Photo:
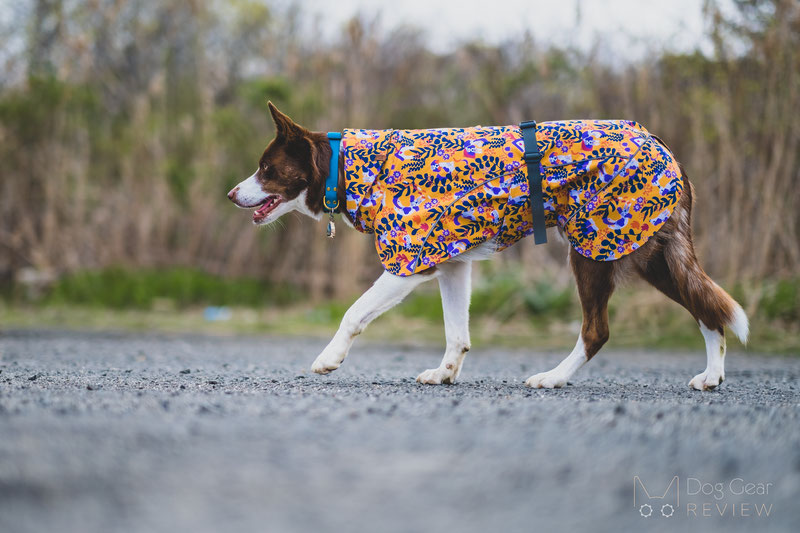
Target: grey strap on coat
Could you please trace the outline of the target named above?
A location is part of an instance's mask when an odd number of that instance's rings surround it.
[[[547,242],[542,184],[542,178],[540,167],[541,156],[536,139],[536,121],[526,121],[519,124],[522,135],[524,146],[524,160],[527,166],[534,239],[535,244],[543,244]]]

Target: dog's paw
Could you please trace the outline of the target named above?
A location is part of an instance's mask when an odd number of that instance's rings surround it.
[[[532,388],[560,388],[566,385],[567,380],[564,376],[552,371],[537,374],[530,377],[525,381],[525,385]]]
[[[434,385],[443,384],[454,384],[456,379],[455,371],[451,369],[441,368],[431,369],[422,372],[416,379],[416,381],[422,384],[430,384]]]
[[[707,370],[702,373],[695,376],[689,383],[689,387],[696,390],[705,391],[713,390],[717,387],[724,381],[724,377],[716,374],[712,374]]]
[[[327,374],[339,368],[341,364],[343,359],[332,359],[322,354],[318,356],[312,365],[311,369],[314,373],[321,374]]]

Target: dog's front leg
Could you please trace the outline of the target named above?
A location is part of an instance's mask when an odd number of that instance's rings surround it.
[[[471,261],[449,261],[438,266],[441,272],[439,282],[444,316],[446,340],[447,345],[444,356],[438,368],[426,370],[417,377],[417,381],[424,384],[453,384],[460,373],[463,361],[470,348],[469,323],[469,309],[471,289]]]
[[[417,286],[423,282],[436,276],[438,272],[435,270],[430,273],[425,273],[402,277],[385,272],[376,281],[346,312],[336,334],[321,354],[317,357],[312,366],[312,371],[322,374],[326,374],[338,368],[345,359],[356,336],[360,334],[370,322],[399,303]]]

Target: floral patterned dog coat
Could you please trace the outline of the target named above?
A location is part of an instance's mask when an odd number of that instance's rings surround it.
[[[522,136],[518,126],[480,127],[420,130],[344,130],[341,147],[344,162],[346,209],[360,232],[374,233],[379,258],[387,271],[402,277],[420,272],[491,240],[500,251],[533,232]],[[667,147],[637,123],[628,121],[584,120],[539,123],[536,138],[542,158],[540,166],[547,227],[559,225],[576,251],[599,262],[619,259],[644,244],[668,219],[682,192],[683,182],[677,162]]]

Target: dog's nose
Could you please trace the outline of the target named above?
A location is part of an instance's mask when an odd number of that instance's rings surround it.
[[[230,200],[235,202],[236,195],[239,189],[239,187],[237,186],[231,190],[227,195]]]

